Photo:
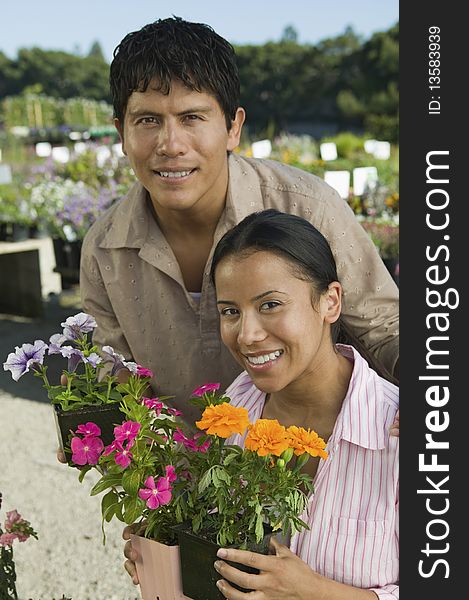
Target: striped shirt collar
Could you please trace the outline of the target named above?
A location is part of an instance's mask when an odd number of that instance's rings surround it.
[[[328,444],[331,448],[335,448],[342,439],[351,443],[373,450],[384,449],[389,432],[385,428],[384,423],[383,404],[385,400],[382,385],[382,381],[379,377],[369,366],[363,357],[352,346],[337,344],[338,349],[344,356],[353,361],[354,366],[347,393],[345,397],[332,434]]]

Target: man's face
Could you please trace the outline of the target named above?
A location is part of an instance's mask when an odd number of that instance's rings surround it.
[[[220,209],[224,206],[228,180],[227,151],[232,150],[238,145],[244,117],[244,110],[239,108],[231,129],[227,131],[225,117],[216,99],[207,93],[192,91],[179,82],[173,81],[169,95],[165,95],[149,86],[145,92],[133,92],[129,99],[123,124],[116,118],[115,123],[121,137],[123,148],[136,175],[150,195],[157,214],[162,215],[172,211],[188,211],[194,214],[202,214]]]

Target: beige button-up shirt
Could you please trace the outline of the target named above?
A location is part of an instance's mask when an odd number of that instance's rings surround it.
[[[242,370],[221,342],[214,290],[208,277],[214,247],[223,234],[250,213],[270,208],[302,216],[316,226],[330,242],[337,264],[338,274],[344,290],[343,317],[370,350],[392,371],[398,358],[398,290],[371,241],[346,202],[320,178],[295,168],[273,161],[245,158],[231,153],[229,160],[229,183],[225,209],[217,225],[212,248],[204,273],[200,303],[194,300],[185,288],[177,260],[152,215],[148,194],[140,183],[136,183],[125,197],[116,203],[92,226],[83,243],[81,262],[80,286],[84,310],[94,316],[98,324],[93,340],[98,346],[111,345],[117,352],[154,371],[153,388],[156,395],[174,395],[173,405],[181,409],[190,422],[199,417],[198,410],[186,403],[191,391],[203,383],[219,381],[224,390]]]

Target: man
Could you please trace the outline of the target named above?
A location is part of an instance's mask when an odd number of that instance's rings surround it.
[[[250,213],[272,207],[308,218],[325,236],[332,246],[344,292],[344,319],[351,330],[391,372],[396,373],[398,360],[398,290],[369,238],[346,203],[318,177],[273,161],[246,159],[231,152],[238,146],[246,113],[239,105],[239,80],[233,47],[206,25],[188,22],[178,18],[167,18],[144,26],[141,30],[127,34],[116,49],[109,74],[116,126],[126,154],[138,180],[126,196],[114,205],[92,226],[83,243],[80,283],[84,310],[94,316],[98,324],[93,341],[101,346],[110,345],[117,351],[155,372],[152,382],[155,394],[174,395],[173,403],[190,422],[199,414],[185,402],[193,389],[206,382],[219,382],[226,388],[241,371],[220,341],[214,292],[208,277],[213,248],[223,234]]]

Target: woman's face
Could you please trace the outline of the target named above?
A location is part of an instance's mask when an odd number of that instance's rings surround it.
[[[319,298],[315,298],[312,283],[299,279],[288,261],[268,251],[257,251],[247,256],[233,256],[223,259],[216,268],[215,279],[222,340],[236,359],[249,374],[257,387],[268,393],[273,393],[305,381],[326,368],[333,345],[330,336],[330,324],[339,318],[340,311],[340,284],[336,282],[330,284],[329,289]]]

